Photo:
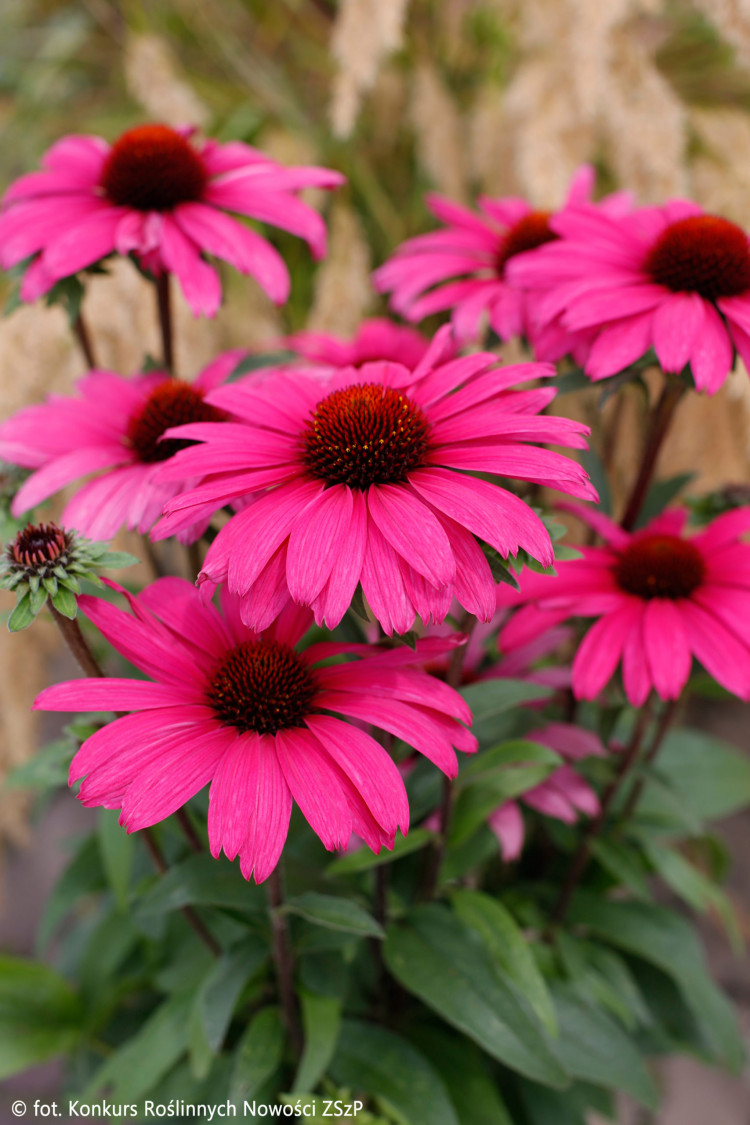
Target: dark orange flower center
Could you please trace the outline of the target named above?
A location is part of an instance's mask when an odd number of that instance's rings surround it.
[[[104,164],[101,183],[104,193],[112,203],[142,211],[168,211],[181,203],[201,200],[209,176],[199,155],[186,138],[171,128],[158,124],[135,127],[126,132],[115,142]]]
[[[242,643],[229,652],[212,678],[207,695],[208,701],[221,721],[244,733],[252,731],[261,734],[275,734],[278,730],[302,726],[304,717],[309,713],[317,689],[312,674],[296,653],[289,646],[270,640]]]
[[[671,535],[655,535],[634,539],[621,554],[616,566],[615,575],[619,586],[627,592],[648,600],[655,598],[679,599],[688,597],[705,579],[705,563],[699,550],[690,542]]]
[[[182,449],[195,444],[192,440],[170,438],[163,441],[159,440],[168,428],[195,422],[225,421],[226,416],[223,412],[204,402],[202,394],[189,384],[174,379],[157,385],[141,408],[130,420],[127,431],[128,440],[141,462],[150,463],[166,460]]]
[[[672,223],[659,237],[646,257],[645,268],[653,281],[675,292],[694,292],[707,300],[740,295],[750,289],[750,244],[747,236],[741,228],[728,220],[712,215],[690,216]]]
[[[7,547],[7,556],[10,562],[22,567],[36,569],[45,564],[53,565],[63,560],[72,545],[71,536],[53,523],[41,523],[37,525],[29,525],[17,534],[17,538]]]
[[[503,240],[498,257],[497,264],[498,273],[502,275],[507,261],[515,255],[535,249],[540,246],[560,238],[550,229],[549,222],[552,212],[540,211],[532,211],[525,216],[515,224],[509,228]]]
[[[334,391],[317,405],[306,425],[303,459],[311,475],[330,484],[342,483],[364,491],[373,484],[398,483],[406,480],[409,472],[420,466],[429,447],[430,424],[418,406],[396,389],[368,383]]]

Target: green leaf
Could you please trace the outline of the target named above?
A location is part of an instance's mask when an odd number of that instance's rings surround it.
[[[557,1035],[557,1026],[553,1004],[546,985],[531,951],[529,939],[525,937],[510,913],[497,901],[486,894],[468,890],[459,890],[452,895],[452,902],[458,917],[480,936],[487,951],[504,973],[526,999],[541,1022],[552,1035]]]
[[[160,877],[135,907],[135,918],[149,918],[180,909],[186,905],[216,906],[252,912],[265,911],[266,905],[261,891],[244,880],[237,868],[222,860],[216,860],[207,854],[192,856],[170,869],[164,876]]]
[[[602,867],[616,880],[624,885],[640,898],[647,899],[651,898],[647,880],[647,873],[640,857],[631,846],[615,840],[600,839],[594,841],[591,850]]]
[[[511,765],[536,763],[556,767],[562,764],[562,758],[551,749],[539,743],[523,739],[512,739],[504,742],[472,757],[463,768],[456,783],[460,787],[481,780],[491,778],[498,770]]]
[[[187,1049],[188,1015],[191,998],[186,994],[178,994],[163,1002],[142,1025],[135,1035],[108,1057],[91,1079],[81,1096],[81,1102],[95,1101],[97,1093],[107,1088],[108,1098],[114,1101],[135,1101],[148,1092],[168,1071]]]
[[[419,907],[409,915],[408,925],[390,927],[384,950],[386,965],[397,980],[459,1031],[475,1041],[489,1054],[512,1069],[543,1083],[558,1087],[565,1086],[566,1076],[551,1050],[545,1035],[525,1010],[497,965],[493,963],[476,934],[441,906]]]
[[[644,841],[645,851],[655,870],[669,887],[695,909],[704,912],[713,908],[721,918],[736,955],[741,956],[744,946],[742,930],[731,902],[721,888],[673,848],[664,847],[653,841]]]
[[[207,1075],[213,1058],[220,1050],[237,1002],[247,982],[263,964],[269,955],[267,944],[259,938],[249,937],[238,947],[224,954],[211,965],[203,983],[196,994],[190,1016],[189,1046],[193,1074],[200,1079]]]
[[[136,845],[136,841],[119,823],[118,812],[100,808],[98,816],[98,839],[104,871],[114,894],[119,909],[123,912],[127,910],[129,899],[129,891]]]
[[[412,1034],[412,1040],[436,1069],[445,1085],[461,1125],[513,1125],[513,1121],[485,1064],[485,1060],[479,1049],[466,1038],[431,1027],[418,1027]]]
[[[670,478],[658,481],[649,488],[643,505],[633,528],[634,532],[640,529],[661,513],[695,477],[696,473],[691,471],[679,474]]]
[[[280,350],[275,352],[256,354],[243,357],[228,377],[226,383],[237,379],[246,374],[271,366],[282,365],[299,358],[296,353],[286,350]]]
[[[75,595],[68,589],[62,586],[58,586],[57,591],[51,595],[52,604],[61,615],[69,619],[75,618],[77,611],[77,603]]]
[[[612,500],[608,477],[604,463],[601,457],[593,448],[578,451],[578,456],[599,495],[599,508],[606,514],[612,514]]]
[[[424,847],[435,838],[434,833],[424,828],[411,829],[406,837],[398,835],[391,851],[384,849],[377,855],[365,846],[334,860],[326,869],[327,875],[336,876],[364,871],[391,862]]]
[[[119,569],[128,567],[139,564],[141,560],[132,554],[127,552],[117,551],[108,551],[97,559],[97,565],[109,569]]]
[[[657,763],[658,774],[668,781],[680,800],[685,803],[695,816],[705,819],[717,819],[732,814],[750,804],[750,760],[747,755],[716,736],[702,732],[677,729],[668,734],[660,751]],[[638,809],[640,816],[655,810],[648,781]]]
[[[80,846],[77,853],[58,881],[52,893],[47,900],[41,920],[37,929],[36,940],[37,948],[42,951],[47,945],[62,921],[73,908],[81,909],[86,896],[107,889],[106,882],[101,860],[101,855],[96,838],[92,836],[86,838]]]
[[[545,700],[553,694],[553,689],[543,685],[531,684],[527,681],[508,679],[489,679],[462,687],[460,693],[471,708],[473,715],[472,731],[481,743],[497,741],[499,729],[501,738],[506,712],[532,700]]]
[[[34,619],[34,614],[31,607],[31,595],[27,592],[16,605],[9,617],[7,624],[8,628],[11,633],[23,630],[29,626]],[[46,592],[42,603],[46,600]]]
[[[589,930],[619,948],[635,954],[661,969],[674,980],[704,1033],[707,1041],[716,1058],[734,1071],[739,1071],[744,1062],[744,1050],[733,1008],[706,972],[701,948],[694,932],[683,918],[661,906],[637,902],[608,901],[580,891],[573,902],[569,915],[570,922],[587,926]]]
[[[230,1101],[237,1103],[253,1099],[280,1065],[285,1037],[279,1008],[266,1007],[255,1014],[240,1041],[235,1054],[229,1090]]]
[[[76,748],[69,738],[62,738],[45,745],[33,757],[17,766],[3,779],[4,788],[38,789],[43,790],[67,786],[69,763]]]
[[[324,927],[364,936],[385,937],[383,929],[375,919],[355,902],[340,897],[320,894],[316,892],[307,892],[303,895],[288,899],[283,909],[288,912],[299,915],[311,922]]]
[[[450,825],[449,846],[456,847],[466,842],[484,823],[489,815],[506,802],[540,784],[555,770],[556,766],[551,764],[530,764],[501,768],[461,790],[457,796]]]
[[[338,1084],[367,1092],[394,1109],[405,1125],[460,1125],[439,1075],[413,1045],[393,1032],[376,1025],[349,1019],[343,1023],[337,1051],[330,1068],[334,1079]]]
[[[326,1072],[336,1049],[341,1025],[341,1001],[336,998],[321,996],[302,990],[300,994],[305,1043],[304,1048],[292,1089],[293,1093],[306,1093],[312,1091]]]
[[[658,1094],[641,1057],[628,1034],[601,1009],[577,993],[572,985],[558,985],[553,989],[560,1029],[560,1035],[555,1047],[568,1073],[577,1078],[627,1093],[648,1108],[654,1108],[658,1102]]]
[[[67,982],[53,969],[43,964],[8,956],[0,956],[0,1080],[74,1048],[82,1033],[82,1014],[80,1001]]]

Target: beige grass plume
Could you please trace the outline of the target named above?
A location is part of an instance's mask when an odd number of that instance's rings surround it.
[[[190,124],[203,129],[210,122],[211,112],[180,72],[179,65],[168,43],[158,34],[133,32],[128,36],[124,57],[125,80],[128,91],[153,119],[171,126]]]
[[[433,65],[427,62],[421,62],[414,73],[410,114],[415,132],[418,157],[434,186],[441,192],[457,200],[466,202],[466,146],[463,123],[453,98]]]
[[[332,33],[331,50],[338,65],[338,71],[333,83],[330,117],[334,135],[343,138],[350,136],[364,96],[374,85],[382,62],[401,45],[408,4],[408,0],[341,0]]]

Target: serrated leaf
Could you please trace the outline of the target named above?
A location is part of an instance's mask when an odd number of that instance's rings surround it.
[[[476,934],[444,908],[432,906],[415,909],[403,925],[391,925],[383,952],[387,966],[398,982],[459,1031],[473,1040],[490,1055],[512,1069],[547,1085],[563,1088],[567,1079],[542,1030],[527,1012],[488,955]]]
[[[371,915],[355,902],[348,899],[311,892],[288,899],[283,908],[286,912],[300,915],[308,921],[321,926],[362,936],[369,936],[381,938],[385,936],[383,929]]]
[[[341,1026],[341,1016],[342,1004],[338,998],[323,996],[301,990],[300,995],[304,1036],[304,1048],[292,1089],[293,1093],[307,1093],[312,1091],[326,1072],[335,1052]]]
[[[551,997],[531,951],[529,939],[525,937],[512,916],[498,901],[484,893],[467,890],[453,892],[452,901],[458,917],[479,935],[488,953],[528,1002],[544,1027],[553,1035],[557,1035],[557,1023]]]
[[[33,621],[35,616],[31,608],[30,599],[30,595],[26,594],[17,604],[11,614],[8,620],[7,625],[10,632],[18,632],[28,627]]]
[[[254,1098],[280,1065],[285,1038],[280,1012],[277,1007],[267,1007],[256,1013],[243,1035],[236,1049],[229,1090],[230,1101],[237,1103]]]
[[[458,1119],[438,1073],[412,1044],[392,1031],[376,1025],[354,1020],[343,1022],[338,1048],[330,1068],[334,1079],[340,1085],[364,1091],[392,1106],[403,1125],[459,1125]]]

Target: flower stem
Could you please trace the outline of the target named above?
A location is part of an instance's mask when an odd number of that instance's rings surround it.
[[[201,854],[204,850],[203,844],[197,832],[184,808],[181,808],[175,813],[175,817],[192,851],[196,854]]]
[[[189,906],[182,906],[180,912],[203,942],[216,957],[220,956],[222,951],[219,944],[194,910]],[[162,875],[167,872],[168,866],[151,828],[143,828],[142,837],[156,869]]]
[[[59,613],[51,601],[48,601],[48,607],[57,626],[67,646],[86,675],[90,677],[103,677],[104,673],[90,649],[82,633],[77,620],[68,618]]]
[[[445,854],[453,807],[454,783],[453,778],[443,777],[443,793],[440,811],[440,823],[439,832],[436,838],[423,891],[423,897],[428,900],[434,897],[437,887],[440,872]],[[468,611],[464,611],[458,623],[458,631],[467,635],[465,643],[455,648],[451,655],[446,681],[450,687],[457,688],[461,681],[463,668],[470,639],[478,619]]]
[[[283,909],[284,903],[283,881],[280,868],[278,864],[267,880],[269,908],[272,929],[273,947],[273,955],[277,973],[281,1003],[288,1034],[295,1052],[300,1056],[303,1046],[303,1039],[298,1016],[294,986],[294,964],[290,940],[287,916]]]
[[[590,862],[594,843],[601,833],[612,805],[622,786],[637,761],[641,751],[643,740],[651,718],[652,703],[650,696],[639,714],[630,740],[623,753],[619,769],[602,796],[598,813],[589,823],[573,860],[566,879],[556,903],[551,913],[545,936],[548,941],[554,928],[564,920],[575,892]]]
[[[164,366],[170,373],[174,373],[173,332],[173,326],[170,281],[170,274],[166,270],[155,278],[158,315],[161,334]]]
[[[646,499],[662,444],[670,427],[677,406],[686,389],[684,384],[667,375],[663,390],[652,412],[642,460],[638,476],[632,490],[620,525],[629,532],[633,529]]]
[[[94,369],[97,365],[90,334],[82,313],[79,311],[78,315],[73,325],[73,329],[79,345],[89,368]]]
[[[104,678],[104,673],[90,649],[81,631],[77,621],[66,618],[57,611],[53,604],[49,602],[50,611],[67,645],[86,675],[95,678]],[[185,918],[213,954],[217,956],[221,955],[221,947],[192,908],[185,906],[180,909]],[[142,829],[144,840],[157,870],[163,875],[167,870],[168,866],[150,829]],[[177,817],[184,828],[183,817],[187,824],[186,835],[193,836],[198,844],[198,851],[203,848],[181,809]]]
[[[658,755],[664,740],[676,716],[682,702],[683,697],[667,702],[662,712],[651,744],[642,759],[641,766],[646,767],[652,765]],[[631,818],[635,812],[639,803],[648,778],[643,774],[633,787],[622,811],[622,819],[624,823]]]

